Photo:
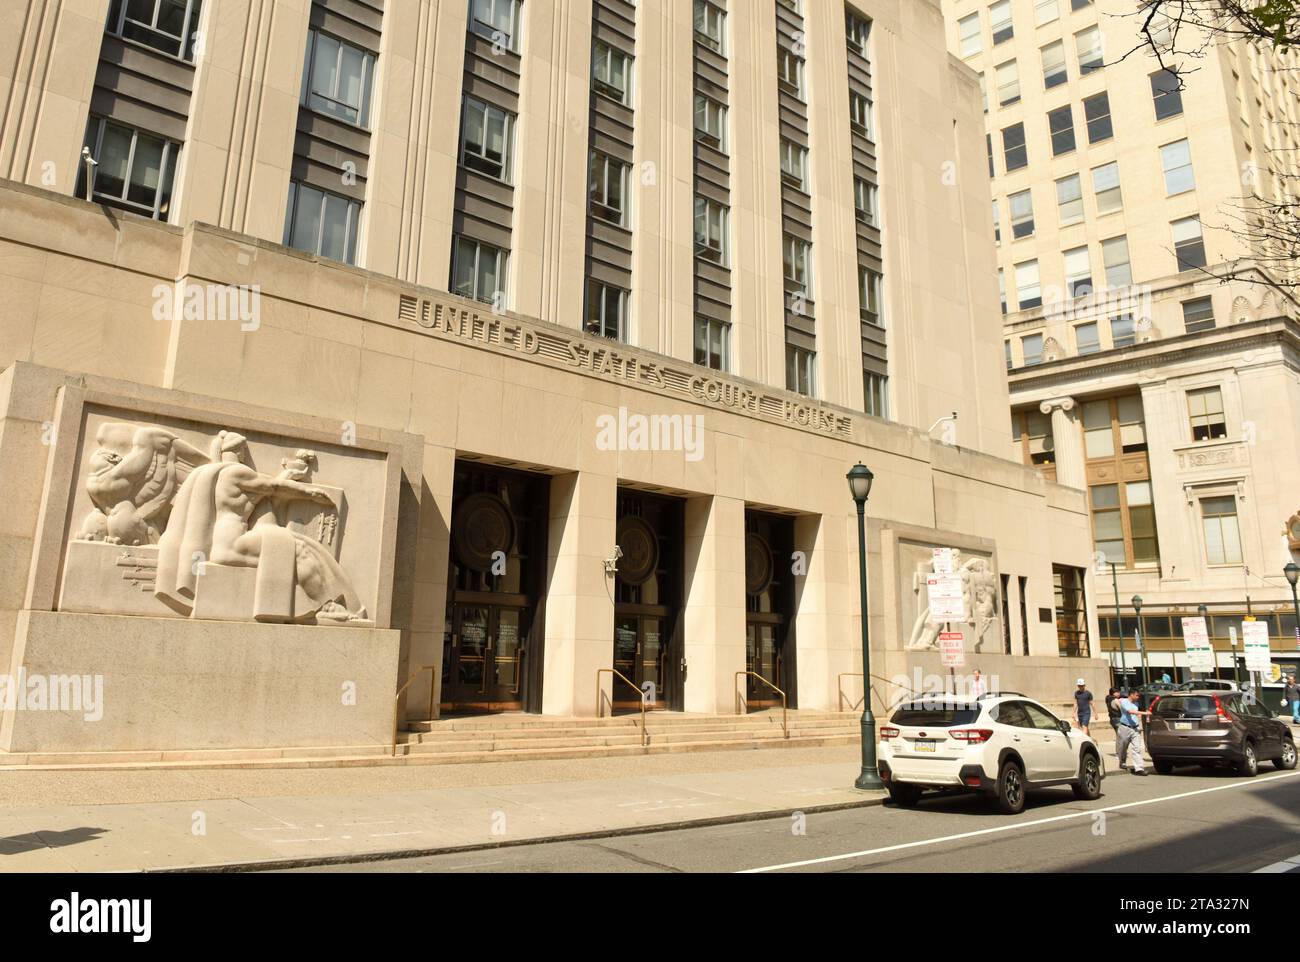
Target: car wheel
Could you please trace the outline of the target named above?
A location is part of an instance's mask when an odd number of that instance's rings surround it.
[[[1083,757],[1078,781],[1072,787],[1075,798],[1082,800],[1094,800],[1100,797],[1101,791],[1101,773],[1099,760],[1095,754],[1088,752]]]
[[[1007,761],[1002,766],[999,772],[995,796],[998,809],[1005,814],[1018,814],[1023,810],[1025,803],[1025,779],[1021,768],[1015,761]]]
[[[1167,760],[1153,759],[1153,766],[1156,772],[1161,775],[1167,775],[1172,774],[1174,768],[1173,763]]]
[[[922,789],[914,785],[890,783],[888,791],[892,802],[898,806],[908,808],[916,806],[922,796]]]
[[[1297,764],[1297,751],[1293,740],[1289,737],[1284,737],[1282,747],[1281,754],[1278,759],[1274,760],[1274,767],[1280,770],[1288,770],[1296,768]]]
[[[1258,761],[1254,744],[1248,741],[1243,745],[1243,756],[1237,767],[1238,774],[1247,777],[1253,777],[1257,774],[1258,768]]]

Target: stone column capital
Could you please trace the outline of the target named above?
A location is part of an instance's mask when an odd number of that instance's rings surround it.
[[[1039,408],[1040,412],[1044,414],[1051,414],[1056,408],[1066,412],[1072,411],[1076,405],[1076,401],[1072,397],[1064,396],[1044,400],[1040,403]]]

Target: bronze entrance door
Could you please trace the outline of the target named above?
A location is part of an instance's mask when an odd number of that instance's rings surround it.
[[[746,627],[746,667],[748,671],[760,676],[771,684],[765,684],[751,675],[747,676],[747,702],[750,707],[780,706],[780,696],[773,687],[784,689],[783,670],[781,643],[784,627],[780,621],[762,621],[748,620]]]
[[[668,690],[668,650],[661,617],[649,615],[624,615],[615,617],[614,668],[636,684],[638,688],[649,696],[648,708],[664,708]],[[613,691],[614,706],[619,709],[639,707],[638,695],[623,681],[616,678]]]
[[[492,711],[522,710],[523,656],[526,635],[524,625],[527,614],[526,609],[490,604],[454,604],[452,625],[444,646],[444,667],[442,700],[459,708]]]
[[[746,676],[745,696],[749,708],[781,705],[779,689],[785,693],[788,707],[796,707],[797,681],[794,635],[794,579],[792,569],[794,542],[794,523],[792,518],[747,509],[745,554],[746,574],[746,670],[753,673]]]

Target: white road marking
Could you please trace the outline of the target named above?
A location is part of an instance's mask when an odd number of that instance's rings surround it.
[[[1299,770],[1254,779],[1156,798],[1126,803],[1025,822],[1021,822],[980,830],[905,843],[868,850],[743,870],[737,874],[755,874],[854,859],[912,848],[920,847],[1038,826],[1078,818],[1090,817],[1099,812],[1113,812],[1221,791],[1258,785],[1285,778],[1300,776]]]
[[[1254,874],[1263,873],[1278,874],[1283,873],[1300,872],[1300,853],[1288,859],[1254,870]]]

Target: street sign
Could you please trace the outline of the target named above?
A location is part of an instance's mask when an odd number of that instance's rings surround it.
[[[955,573],[955,563],[956,549],[950,548],[934,548],[932,552],[932,565],[933,573],[937,575],[951,575]]]
[[[1215,656],[1209,639],[1206,621],[1203,617],[1181,618],[1183,637],[1188,658],[1188,666],[1191,671],[1199,673],[1211,673],[1215,671]]]
[[[963,592],[963,584],[959,575],[930,575],[927,579],[927,588],[930,611],[929,621],[934,624],[966,621],[966,610]]]
[[[1271,666],[1270,645],[1268,630],[1268,622],[1243,622],[1243,641],[1245,654],[1246,668],[1248,672],[1268,672]]]
[[[941,663],[943,667],[961,667],[965,666],[964,649],[964,632],[957,631],[955,632],[942,632],[939,637],[939,644],[941,655]]]

